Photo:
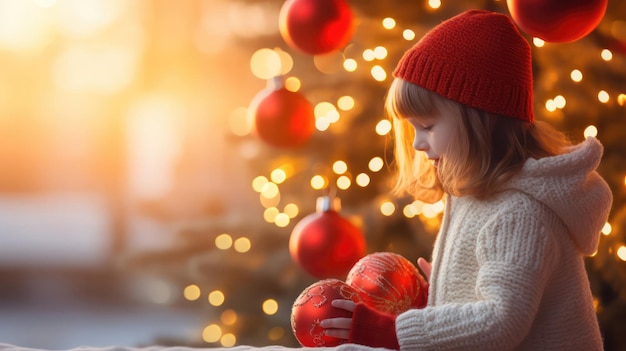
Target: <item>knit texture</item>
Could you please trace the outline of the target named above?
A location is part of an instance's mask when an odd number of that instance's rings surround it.
[[[534,121],[533,102],[533,86],[531,52],[529,44],[521,35],[511,18],[507,15],[481,10],[469,10],[447,20],[432,29],[416,44],[404,54],[393,72],[393,76],[413,83],[447,98],[480,110],[528,121]]]
[[[562,155],[527,161],[519,175],[511,181],[509,188],[488,201],[481,201],[469,196],[447,198],[445,216],[434,247],[428,306],[423,309],[410,310],[396,317],[396,331],[401,350],[602,350],[602,341],[583,258],[595,251],[602,226],[606,222],[612,201],[612,195],[607,184],[595,171],[603,151],[602,145],[594,138],[589,138]]]

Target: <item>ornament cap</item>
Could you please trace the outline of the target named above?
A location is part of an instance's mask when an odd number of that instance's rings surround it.
[[[336,197],[326,196],[321,196],[323,197],[318,197],[316,201],[316,208],[317,212],[324,212],[332,210],[337,212],[341,211],[341,199]]]

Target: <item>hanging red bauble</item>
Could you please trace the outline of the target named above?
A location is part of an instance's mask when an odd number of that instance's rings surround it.
[[[388,252],[378,252],[367,255],[356,263],[349,273],[346,282],[357,290],[367,305],[382,312],[396,315],[412,308],[421,308],[426,305],[428,293],[428,283],[411,262],[399,254]]]
[[[268,83],[268,87],[257,94],[250,104],[248,112],[254,124],[254,132],[263,140],[273,146],[281,148],[296,148],[305,144],[313,134],[315,127],[314,109],[311,103],[300,93],[287,90],[279,79],[275,78]]]
[[[512,17],[519,27],[530,36],[537,37],[547,42],[571,42],[579,39],[587,35],[598,26],[606,11],[608,0],[507,0],[507,6]]]
[[[354,264],[366,254],[366,244],[362,232],[353,224],[337,212],[339,207],[338,198],[322,197],[318,199],[316,212],[305,217],[295,225],[290,237],[289,246],[290,253],[294,261],[298,263],[306,272],[318,278],[338,278],[343,279]]]
[[[279,16],[279,26],[280,32],[285,42],[293,48],[312,55],[324,54],[341,48],[347,44],[353,35],[353,17],[351,9],[345,0],[286,0],[281,9]]]
[[[351,317],[351,312],[342,309],[336,308],[331,305],[331,301],[338,299],[346,299],[359,303],[363,301],[355,289],[343,281],[336,279],[327,279],[316,282],[305,289],[297,298],[292,306],[291,321],[292,330],[296,338],[302,346],[309,347],[319,347],[324,346],[329,347],[336,346],[342,343],[342,339],[324,335],[324,328],[320,327],[319,323],[326,318]]]

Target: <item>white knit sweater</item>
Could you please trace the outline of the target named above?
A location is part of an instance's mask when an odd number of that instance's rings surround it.
[[[565,154],[526,162],[520,174],[511,181],[507,189],[488,201],[480,201],[472,197],[448,197],[444,219],[434,247],[428,306],[424,309],[407,311],[396,318],[396,332],[402,350],[602,350],[602,340],[593,306],[592,297],[583,258],[596,250],[600,231],[607,219],[613,197],[606,183],[595,171],[601,159],[603,148],[595,138],[589,138]]]

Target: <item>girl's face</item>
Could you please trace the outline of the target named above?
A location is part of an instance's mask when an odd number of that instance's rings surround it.
[[[431,116],[425,117],[418,116],[407,117],[407,121],[411,124],[414,129],[415,133],[413,144],[415,150],[424,152],[428,159],[432,161],[434,166],[437,167],[441,159],[445,157],[449,142],[455,137],[455,132],[458,126],[458,119],[461,118],[458,113],[448,106],[441,106],[438,112]]]

